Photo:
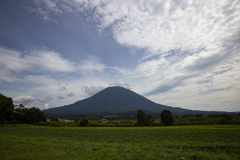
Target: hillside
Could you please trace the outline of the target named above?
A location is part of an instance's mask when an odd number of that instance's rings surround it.
[[[68,115],[109,115],[113,114],[122,115],[120,114],[127,115],[136,115],[138,109],[142,109],[151,114],[159,114],[162,110],[166,109],[171,111],[174,115],[193,114],[207,114],[218,113],[222,114],[222,112],[216,112],[196,111],[190,110],[177,107],[172,107],[159,104],[155,103],[140,95],[128,89],[120,87],[109,87],[86,99],[78,101],[72,104],[59,107],[52,108],[42,111],[48,115],[63,115],[61,114]]]

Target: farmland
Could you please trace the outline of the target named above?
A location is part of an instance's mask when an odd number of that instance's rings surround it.
[[[9,125],[0,127],[0,156],[4,159],[240,159],[240,125],[206,125],[184,126],[158,127],[46,127],[30,125]]]

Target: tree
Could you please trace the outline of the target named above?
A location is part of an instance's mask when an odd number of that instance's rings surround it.
[[[75,117],[74,122],[74,123],[78,123],[78,121]]]
[[[142,111],[144,110],[138,110],[137,119],[137,125],[140,126],[146,126],[148,122],[147,123],[147,118],[144,112]]]
[[[30,107],[32,108],[25,108],[24,113],[24,115],[22,117],[23,122],[28,124],[32,124],[38,122],[46,122],[46,118],[44,114],[43,115],[43,111],[42,113],[39,108],[35,107]]]
[[[82,120],[79,122],[80,127],[81,126],[85,126],[90,122],[86,119]]]
[[[50,117],[50,121],[59,122],[60,122],[58,118],[56,117]]]
[[[25,110],[24,105],[20,104],[21,105],[15,105],[14,114],[14,119],[19,123],[23,123],[23,118],[21,117],[25,114]]]
[[[225,114],[221,114],[220,116],[221,118],[225,118],[227,121],[231,121],[232,119],[231,115]]]
[[[162,121],[165,125],[169,125],[173,123],[174,121],[171,111],[167,110],[163,110],[161,113],[161,123]]]
[[[147,115],[147,125],[150,126],[153,124],[155,120],[152,115]]]
[[[195,117],[203,117],[203,115],[201,114],[196,114]]]
[[[14,107],[12,99],[13,98],[7,97],[4,95],[0,93],[0,120],[2,123],[3,125],[6,121],[10,121],[14,119]]]

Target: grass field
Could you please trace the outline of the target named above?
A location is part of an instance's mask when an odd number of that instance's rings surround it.
[[[158,159],[164,159],[173,160],[177,159],[181,160],[196,159],[210,159],[219,160],[240,159],[240,125],[215,125],[183,126],[161,127],[55,127],[45,127],[26,125],[9,125],[7,126],[0,126],[0,159],[84,159],[141,159],[147,159],[151,160]]]

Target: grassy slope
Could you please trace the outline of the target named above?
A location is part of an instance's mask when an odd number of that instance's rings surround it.
[[[153,127],[113,128],[115,127],[107,128],[96,128],[87,127],[77,128],[65,127],[55,128],[23,125],[21,125],[15,126],[4,126],[0,127],[0,156],[3,159],[239,159],[240,139],[240,125],[226,125],[204,126],[190,126],[168,127]]]

